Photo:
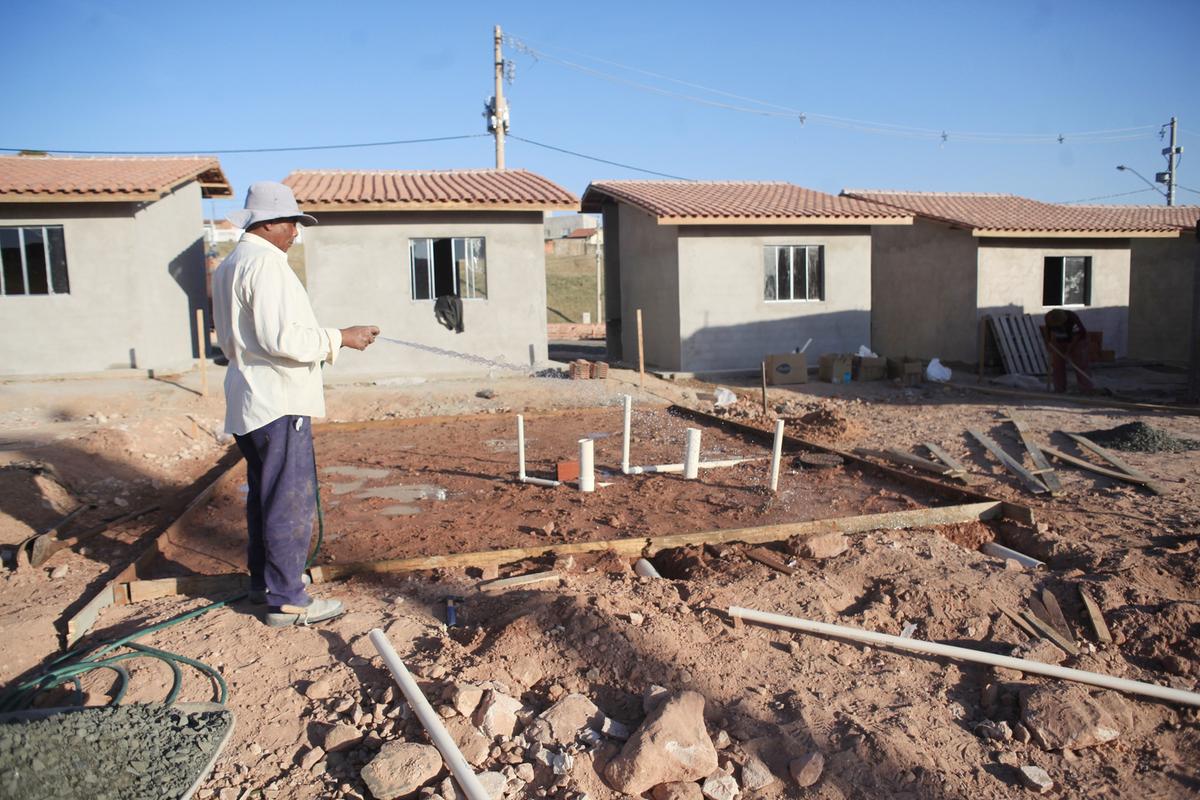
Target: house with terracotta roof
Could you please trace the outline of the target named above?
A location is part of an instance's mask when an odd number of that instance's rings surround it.
[[[1104,348],[1126,356],[1131,338],[1131,241],[1180,238],[1180,227],[1150,214],[1119,214],[1087,207],[1050,204],[1008,194],[844,190],[844,197],[877,203],[914,215],[915,224],[907,228],[876,228],[872,238],[872,348],[881,353],[968,363],[977,362],[981,318],[988,314],[1028,313],[1040,317],[1053,307],[1075,309],[1090,331],[1102,331]]]
[[[512,169],[429,171],[295,171],[285,179],[303,210],[317,217],[320,224],[305,230],[306,281],[309,297],[322,324],[341,327],[367,323],[380,325],[383,336],[423,345],[430,349],[381,343],[364,352],[344,351],[336,363],[339,371],[402,375],[462,375],[486,373],[493,363],[527,366],[547,360],[545,261],[542,224],[547,210],[578,210],[578,199],[565,189],[534,173]],[[461,331],[449,328],[435,317],[435,303],[446,296],[462,308]],[[465,354],[466,359],[449,356],[436,350]]]
[[[719,182],[663,180],[619,180],[593,182],[583,194],[582,210],[603,215],[607,343],[610,360],[637,361],[636,313],[641,309],[645,360],[650,367],[669,372],[757,371],[765,354],[790,352],[813,339],[809,353],[854,351],[871,340],[871,227],[908,227],[912,214],[864,200],[829,195],[784,182]]]
[[[216,158],[75,158],[36,156],[0,157],[0,374],[62,374],[124,368],[170,370],[190,367],[196,355],[195,309],[206,307],[202,198],[232,196],[231,188]]]

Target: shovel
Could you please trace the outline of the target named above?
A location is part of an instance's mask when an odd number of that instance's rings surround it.
[[[28,556],[30,564],[35,567],[39,567],[60,550],[70,547],[84,540],[104,532],[113,526],[124,523],[158,510],[159,505],[152,505],[111,519],[69,537],[61,538],[55,535],[62,526],[61,522],[46,533],[33,537],[22,544],[22,551],[28,543]],[[85,508],[95,508],[95,506],[87,506],[75,510],[74,514]]]

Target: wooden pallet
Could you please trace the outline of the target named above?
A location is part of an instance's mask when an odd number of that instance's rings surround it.
[[[989,331],[1000,353],[1002,362],[1006,372],[1010,374],[1037,375],[1047,375],[1049,367],[1047,353],[1042,335],[1037,323],[1031,314],[1021,315],[989,315],[984,317],[986,322],[985,331]]]

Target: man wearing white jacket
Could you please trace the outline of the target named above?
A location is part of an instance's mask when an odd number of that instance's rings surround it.
[[[317,219],[300,212],[290,187],[274,182],[257,182],[250,187],[244,208],[227,216],[231,223],[246,230],[237,246],[215,271],[213,279],[213,316],[219,345],[229,361],[225,382],[227,431],[233,435],[247,462],[248,563],[251,601],[268,606],[265,622],[273,627],[312,623],[335,617],[345,609],[337,599],[310,599],[302,578],[312,536],[317,488],[310,418],[325,416],[321,367],[334,362],[341,346],[364,350],[379,334],[378,327],[320,328],[304,288],[288,264],[286,254],[298,234],[297,224],[316,225]]]

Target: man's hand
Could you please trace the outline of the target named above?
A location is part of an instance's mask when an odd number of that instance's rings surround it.
[[[341,329],[342,345],[361,351],[365,349],[374,342],[381,330],[376,326],[370,325],[360,325]]]

